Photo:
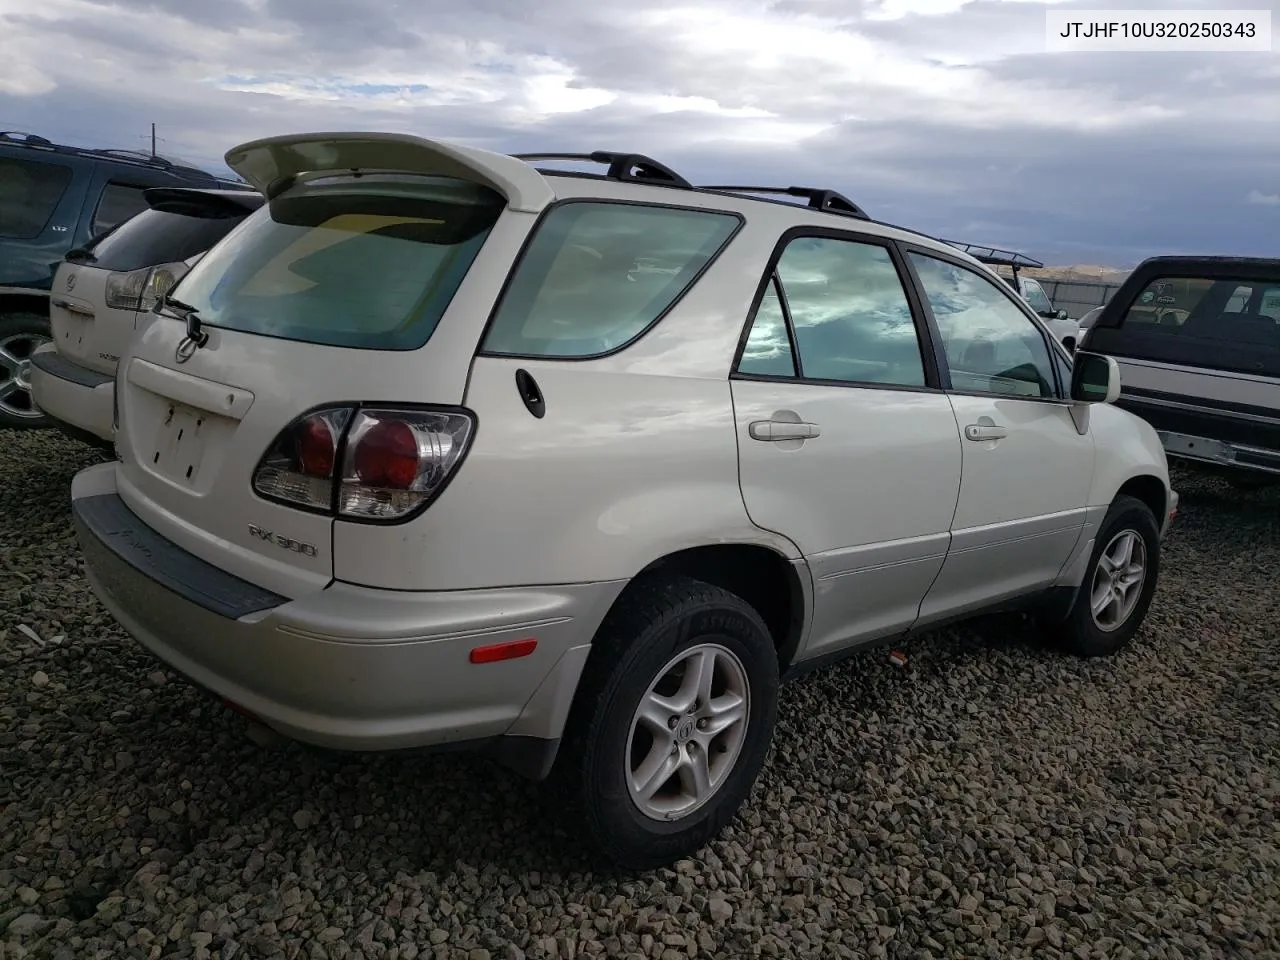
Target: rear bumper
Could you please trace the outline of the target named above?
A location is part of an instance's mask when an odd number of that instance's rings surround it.
[[[1280,450],[1271,449],[1162,429],[1158,433],[1166,453],[1170,457],[1210,464],[1228,470],[1272,475],[1280,478]]]
[[[112,426],[114,395],[114,380],[112,376],[79,365],[57,352],[55,344],[49,343],[36,349],[31,356],[31,386],[33,398],[42,411],[58,424],[69,426],[71,435],[111,448],[113,444]]]
[[[336,582],[315,593],[292,601],[251,585],[193,556],[158,534],[130,511],[114,490],[114,463],[81,470],[72,484],[73,517],[91,586],[106,608],[147,650],[198,685],[233,703],[284,735],[322,747],[369,750],[453,744],[496,738],[532,738],[552,745],[559,738],[595,630],[623,583],[442,592],[383,591]],[[469,662],[472,649],[532,637],[538,641],[533,653],[519,659],[479,664]]]

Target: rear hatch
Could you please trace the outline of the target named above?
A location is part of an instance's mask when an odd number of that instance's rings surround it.
[[[321,134],[261,141],[230,151],[227,162],[270,200],[190,269],[161,304],[155,320],[133,341],[119,378],[120,494],[143,520],[184,548],[221,568],[285,596],[298,596],[324,585],[332,578],[332,527],[338,512],[374,523],[395,519],[429,497],[475,428],[468,416],[448,410],[463,399],[469,362],[489,310],[535,216],[554,196],[539,173],[514,158],[409,137]]]
[[[118,360],[140,323],[147,319],[157,300],[186,272],[190,261],[214,245],[263,202],[262,195],[249,191],[153,188],[143,194],[149,208],[85,245],[68,253],[55,276],[50,304],[50,317],[57,350],[78,365],[107,374],[114,374]]]

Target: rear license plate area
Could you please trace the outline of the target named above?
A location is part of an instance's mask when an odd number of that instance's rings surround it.
[[[199,480],[205,452],[207,435],[215,426],[211,421],[221,419],[207,412],[170,402],[158,428],[149,458],[153,469],[167,478],[193,487]]]

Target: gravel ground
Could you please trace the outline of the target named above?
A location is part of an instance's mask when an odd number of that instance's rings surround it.
[[[0,957],[9,958],[418,958],[720,957],[1280,957],[1280,589],[1280,495],[1235,493],[1219,483],[1178,476],[1183,501],[1153,612],[1133,648],[1111,662],[1076,662],[1045,650],[1020,618],[994,619],[917,642],[904,669],[872,653],[786,688],[772,760],[740,820],[699,859],[631,879],[591,872],[575,839],[557,826],[534,787],[468,756],[343,756],[247,737],[244,720],[204,699],[140,652],[98,605],[83,579],[66,506],[71,476],[98,455],[58,436],[0,433]]]

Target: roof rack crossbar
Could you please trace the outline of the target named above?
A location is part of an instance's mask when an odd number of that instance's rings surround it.
[[[966,243],[939,238],[943,242],[959,249],[985,264],[1009,266],[1015,269],[1026,268],[1038,269],[1044,267],[1044,263],[1020,253],[989,246]]]
[[[607,165],[606,176],[614,180],[640,182],[660,182],[668,185],[691,188],[689,181],[662,163],[642,154],[626,152],[595,151],[588,153],[533,153],[513,154],[514,158],[529,162],[553,160],[589,162]]]
[[[756,193],[792,196],[807,199],[807,207],[828,212],[837,213],[869,220],[869,216],[858,204],[836,191],[824,188],[792,186],[781,187],[723,185],[705,185],[698,189],[722,192],[743,193]]]

